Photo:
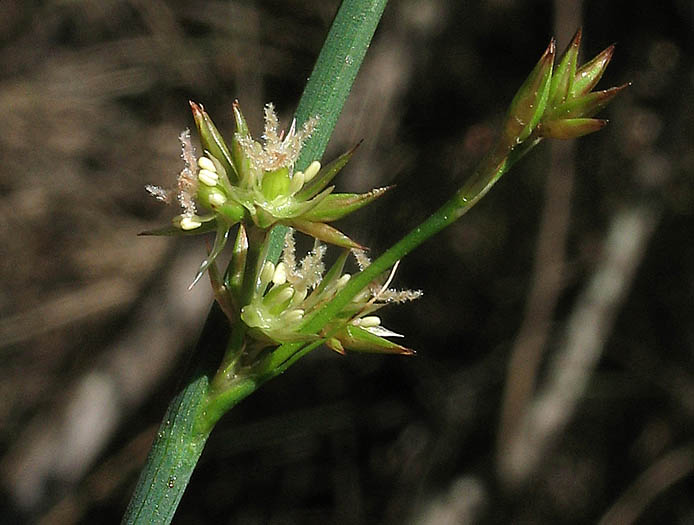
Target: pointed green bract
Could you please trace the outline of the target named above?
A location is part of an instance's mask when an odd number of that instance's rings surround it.
[[[246,263],[248,252],[248,239],[246,229],[243,224],[240,224],[234,244],[232,253],[232,257],[225,276],[225,283],[230,293],[235,299],[240,300],[243,287],[244,276],[246,271]]]
[[[569,98],[574,98],[585,94],[591,91],[599,81],[604,73],[613,55],[615,46],[611,45],[600,53],[593,59],[578,69],[575,75],[574,81],[569,93]]]
[[[547,102],[551,83],[553,63],[555,52],[555,40],[552,38],[547,48],[531,73],[516,94],[510,106],[504,131],[504,141],[506,146],[511,148],[526,139],[531,133],[543,115]]]
[[[231,151],[232,162],[237,174],[238,180],[242,181],[249,179],[250,165],[250,161],[243,151],[240,141],[241,138],[245,138],[250,136],[249,130],[245,118],[242,113],[238,101],[234,101],[232,108],[233,108],[234,118],[236,126],[236,130],[233,137]]]
[[[227,146],[224,140],[209,116],[205,111],[203,107],[192,101],[189,101],[200,137],[203,149],[208,151],[221,163],[228,174],[233,172],[231,155]]]
[[[628,86],[628,84],[601,91],[588,93],[578,98],[571,99],[557,107],[548,111],[543,120],[552,120],[591,117],[601,110],[620,92]]]
[[[303,189],[296,194],[296,198],[300,200],[308,199],[319,193],[324,188],[325,188],[350,160],[360,143],[350,150],[320,169],[317,175],[309,182],[304,185]]]
[[[553,108],[565,101],[572,86],[576,72],[579,51],[582,33],[581,29],[579,28],[557,66],[555,67],[553,72],[547,108]]]
[[[540,135],[547,138],[564,139],[576,138],[598,131],[604,127],[608,122],[607,120],[590,118],[576,118],[572,119],[567,119],[552,121],[540,124],[539,129]]]
[[[339,219],[365,206],[385,194],[391,187],[377,188],[365,194],[336,194],[330,195],[315,207],[302,215],[303,219],[315,222],[331,222]]]
[[[290,226],[301,232],[327,243],[346,248],[350,248],[359,249],[363,247],[338,230],[324,223],[310,221],[299,219],[295,219],[285,222]]]
[[[347,325],[342,332],[335,336],[335,339],[339,340],[343,348],[355,352],[386,354],[415,355],[414,351],[384,338],[376,335],[361,327],[351,325]]]

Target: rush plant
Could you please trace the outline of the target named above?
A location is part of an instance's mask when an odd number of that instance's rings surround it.
[[[376,312],[386,305],[416,300],[422,292],[390,288],[397,266],[407,253],[467,212],[522,156],[546,138],[568,139],[600,130],[607,122],[593,117],[625,86],[593,92],[613,53],[612,46],[584,65],[578,66],[580,30],[555,66],[555,44],[553,39],[512,101],[499,137],[467,182],[424,222],[371,262],[363,246],[335,227],[332,223],[372,202],[388,189],[380,187],[364,194],[336,193],[331,183],[355,153],[356,147],[324,165],[320,159],[384,8],[386,0],[345,0],[340,8],[300,102],[294,119],[283,131],[271,103],[265,106],[265,125],[260,141],[252,136],[238,102],[234,104],[235,133],[224,138],[202,105],[190,102],[199,140],[197,148],[189,131],[181,133],[183,168],[172,188],[146,187],[153,196],[180,208],[168,226],[145,233],[164,235],[214,234],[214,241],[192,282],[192,287],[207,273],[216,300],[183,386],[170,404],[124,517],[124,523],[170,523],[208,436],[222,415],[268,380],[280,374],[305,355],[322,345],[338,353],[363,352],[410,355],[415,352],[393,340],[402,336],[382,326]],[[297,261],[294,235],[306,235],[314,239],[313,249]],[[217,259],[228,244],[231,258],[225,270],[218,268]],[[327,269],[323,261],[327,249],[339,250],[335,262]],[[354,258],[359,271],[352,275],[344,271],[349,258]]]

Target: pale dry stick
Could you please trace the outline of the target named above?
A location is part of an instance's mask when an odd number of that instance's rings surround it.
[[[135,299],[138,291],[136,286],[122,277],[104,278],[93,284],[62,293],[52,298],[48,298],[41,304],[27,311],[14,314],[0,320],[0,348],[4,354],[9,353],[14,345],[27,342],[49,332],[77,324],[86,320],[104,316],[129,304]]]
[[[538,237],[532,280],[522,324],[513,346],[508,364],[497,441],[497,465],[501,479],[507,479],[507,474],[504,470],[505,459],[517,435],[518,427],[532,400],[543,355],[552,327],[555,308],[564,285],[566,241],[569,228],[571,196],[573,192],[574,176],[573,160],[575,147],[570,143],[554,143],[551,149],[552,165],[545,188],[545,202]]]
[[[73,490],[67,493],[49,509],[36,520],[37,525],[52,525],[56,524],[67,525],[84,523],[84,517],[95,505],[108,500],[135,473],[145,458],[149,445],[156,430],[156,426],[152,425],[138,434],[112,455],[101,465],[92,472]]]
[[[396,12],[391,25],[383,27],[379,40],[372,45],[362,67],[362,73],[357,79],[332,139],[336,143],[344,143],[346,147],[351,147],[366,136],[372,137],[360,146],[359,153],[350,160],[351,174],[346,183],[348,191],[359,191],[376,186],[385,186],[392,183],[391,173],[398,171],[399,165],[393,165],[386,152],[398,147],[400,142],[398,136],[404,114],[400,110],[418,65],[427,60],[431,39],[445,14],[445,7],[440,0],[432,0],[414,10],[409,2],[395,4]],[[398,155],[399,163],[402,156]]]
[[[609,336],[615,317],[629,289],[637,268],[646,251],[647,244],[657,224],[660,214],[652,205],[638,204],[616,213],[612,220],[605,242],[603,255],[586,287],[578,298],[574,309],[568,320],[560,345],[549,367],[546,384],[541,389],[519,425],[518,432],[503,460],[502,469],[509,481],[522,481],[530,473],[535,471],[553,442],[566,426],[583,396]]]
[[[215,78],[206,67],[202,56],[197,47],[187,43],[184,31],[177,19],[177,14],[173,12],[168,2],[161,0],[127,0],[139,15],[151,34],[150,46],[161,56],[156,62],[169,68],[189,86],[205,86],[209,89],[216,84]],[[173,61],[168,57],[177,57]]]
[[[454,525],[475,523],[479,522],[485,506],[488,502],[488,496],[486,488],[478,477],[471,476],[463,476],[454,480],[447,489],[428,502],[427,506],[410,521],[411,525]]]
[[[694,472],[694,444],[690,444],[669,452],[651,465],[616,501],[599,521],[599,525],[628,525],[635,522],[647,506],[657,497],[673,485]]]
[[[505,458],[517,433],[518,426],[532,399],[545,347],[551,331],[554,312],[564,284],[566,262],[565,257],[575,174],[575,147],[573,142],[553,142],[550,147],[550,169],[545,188],[544,205],[538,235],[532,278],[522,324],[513,346],[508,364],[497,439],[497,468],[502,479],[507,479],[507,474],[504,470]],[[555,33],[564,38],[571,34],[581,25],[582,2],[556,0],[555,4]]]

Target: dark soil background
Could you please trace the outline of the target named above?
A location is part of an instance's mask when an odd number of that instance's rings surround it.
[[[175,523],[301,524],[622,523],[694,523],[694,214],[694,9],[691,0],[642,1],[399,0],[388,7],[329,148],[328,160],[364,138],[357,156],[338,179],[338,190],[359,191],[393,183],[397,189],[340,227],[378,254],[443,202],[484,154],[513,94],[554,34],[562,50],[578,26],[584,26],[584,58],[617,41],[616,55],[600,85],[634,84],[603,113],[612,122],[602,132],[573,143],[543,144],[511,171],[471,213],[403,261],[394,285],[425,290],[422,300],[383,312],[387,326],[406,335],[405,343],[419,351],[413,358],[336,354],[321,348],[242,403],[217,425],[181,505]],[[202,102],[224,132],[232,129],[231,104],[237,97],[257,134],[265,101],[274,101],[284,123],[290,118],[339,2],[331,1],[4,0],[0,9],[0,357],[0,521],[4,523],[118,523],[153,436],[212,301],[204,283],[185,291],[204,252],[205,241],[143,238],[136,233],[167,222],[173,213],[145,195],[145,183],[168,184],[180,169],[178,132],[193,125],[187,100]]]

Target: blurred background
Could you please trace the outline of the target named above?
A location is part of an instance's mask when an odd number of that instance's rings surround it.
[[[389,4],[325,158],[329,160],[364,138],[363,146],[338,180],[338,191],[360,191],[393,183],[397,189],[340,227],[377,255],[436,208],[464,179],[488,147],[510,100],[554,33],[562,51],[578,26],[584,26],[584,59],[617,41],[617,51],[600,87],[634,83],[606,111],[609,127],[578,142],[543,144],[513,169],[471,213],[403,261],[394,286],[425,290],[420,301],[382,312],[388,327],[407,335],[405,344],[419,351],[415,358],[336,354],[319,349],[235,408],[215,429],[181,504],[175,523],[305,524],[622,523],[694,523],[694,307],[694,109],[694,6],[691,1],[505,0],[402,0]],[[186,291],[205,250],[204,240],[143,238],[136,233],[168,222],[173,212],[147,196],[145,183],[168,185],[181,168],[178,132],[193,125],[187,100],[202,102],[224,132],[232,131],[231,103],[238,98],[255,133],[260,131],[263,103],[273,100],[285,124],[293,112],[339,2],[315,1],[4,0],[0,9],[0,195],[3,211],[0,215],[0,522],[47,524],[118,523],[150,443],[212,302],[205,283]]]

